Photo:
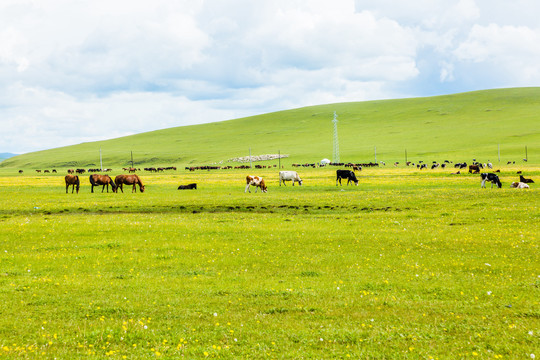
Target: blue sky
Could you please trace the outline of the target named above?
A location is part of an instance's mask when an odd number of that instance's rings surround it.
[[[383,0],[304,0],[227,0],[155,0],[151,1],[97,0],[3,0],[0,5],[0,152],[22,153],[177,126],[218,121],[317,104],[437,95],[492,88],[540,86],[540,28],[535,17],[540,11],[540,2],[529,0],[411,0],[407,1]]]

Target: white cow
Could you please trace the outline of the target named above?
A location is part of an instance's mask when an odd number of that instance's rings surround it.
[[[302,181],[296,171],[280,171],[279,174],[279,183],[281,187],[281,181],[285,187],[286,185],[285,181],[292,181],[292,183],[293,187],[296,180],[298,182],[300,186],[302,185]]]
[[[530,188],[528,184],[521,182],[513,182],[511,185],[512,188],[524,189],[528,189]]]

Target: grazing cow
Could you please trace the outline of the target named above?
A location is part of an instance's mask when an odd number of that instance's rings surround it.
[[[524,189],[528,189],[530,188],[528,184],[521,182],[513,182],[511,185],[512,188]]]
[[[255,193],[257,192],[258,188],[260,188],[262,193],[266,193],[267,191],[267,187],[262,177],[249,175],[246,178],[246,185],[245,192],[251,192],[250,190],[250,186],[255,186],[256,188]]]
[[[469,171],[467,172],[475,174],[476,173],[480,173],[480,165],[469,165]]]
[[[337,176],[336,181],[336,187],[338,184],[342,185],[341,181],[342,177],[344,180],[345,178],[348,180],[347,183],[348,186],[350,182],[354,182],[357,187],[358,185],[358,180],[356,177],[354,172],[350,170],[337,170],[336,173]]]
[[[488,162],[487,165],[488,168],[490,169],[494,168],[493,167],[492,163]]]
[[[300,186],[302,185],[302,181],[296,171],[280,171],[279,174],[279,183],[281,187],[281,185],[282,181],[284,186],[286,185],[285,181],[292,181],[292,183],[293,187],[295,182],[298,182]]]
[[[19,172],[18,170],[19,174],[23,174],[23,170],[19,170]]]
[[[72,186],[72,193],[73,193],[76,187],[77,194],[79,193],[80,183],[79,177],[76,175],[69,175],[69,174],[65,176],[66,190],[66,194],[68,193],[68,189],[71,184]]]
[[[180,185],[178,188],[178,190],[193,189],[197,189],[197,184],[195,183],[190,183],[192,184],[184,185]]]
[[[520,176],[520,182],[525,183],[533,183],[535,182],[531,179],[524,178],[521,174]]]
[[[485,188],[485,182],[488,181],[492,183],[491,188],[493,188],[493,184],[496,184],[498,188],[502,188],[502,184],[499,179],[499,178],[496,174],[492,173],[482,173],[481,176],[482,180],[481,187],[484,188]]]

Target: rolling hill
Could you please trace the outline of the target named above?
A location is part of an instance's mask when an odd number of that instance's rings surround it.
[[[51,168],[99,166],[99,152],[101,148],[104,167],[129,166],[132,152],[135,166],[202,165],[223,162],[235,157],[253,155],[282,153],[291,155],[285,163],[319,162],[322,158],[331,158],[333,150],[333,112],[337,112],[341,162],[366,162],[375,160],[375,147],[378,161],[405,161],[405,151],[410,161],[450,160],[455,161],[476,159],[497,162],[499,145],[502,161],[521,161],[527,152],[529,163],[540,164],[540,88],[512,88],[480,91],[433,97],[345,103],[314,106],[207,124],[171,128],[108,140],[81,144],[20,155],[4,160],[0,165],[4,168]]]

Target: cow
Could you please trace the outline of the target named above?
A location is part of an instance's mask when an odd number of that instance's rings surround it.
[[[533,183],[535,182],[531,179],[524,178],[521,174],[520,176],[520,182],[525,183]]]
[[[266,193],[267,191],[267,187],[262,177],[249,175],[247,176],[246,177],[246,182],[245,193],[249,191],[250,193],[250,186],[255,186],[256,188],[255,192],[257,192],[258,188],[260,188],[262,193]]]
[[[481,166],[479,165],[469,165],[469,171],[467,172],[475,174],[476,173],[480,173],[480,170]]]
[[[358,180],[356,177],[354,172],[350,170],[337,170],[336,173],[337,176],[336,181],[336,187],[338,184],[342,185],[341,183],[341,179],[348,179],[347,184],[348,186],[350,182],[354,182],[357,187],[358,185]]]
[[[499,178],[496,174],[492,173],[482,173],[481,176],[482,180],[481,187],[483,188],[487,187],[485,185],[486,180],[492,183],[491,188],[493,188],[493,184],[496,184],[498,188],[502,188],[502,184],[499,179]]]
[[[192,184],[184,185],[180,185],[178,188],[178,190],[193,189],[197,189],[197,184],[195,183],[190,183]]]
[[[521,182],[513,182],[511,185],[512,188],[524,189],[528,189],[530,188],[528,184]]]
[[[292,181],[292,185],[294,186],[295,182],[298,182],[300,186],[302,185],[302,181],[296,171],[280,171],[279,174],[279,185],[281,186],[282,181],[284,186],[286,186],[286,181]]]

